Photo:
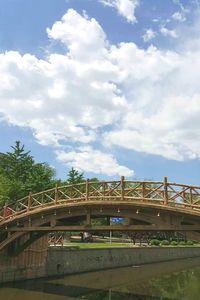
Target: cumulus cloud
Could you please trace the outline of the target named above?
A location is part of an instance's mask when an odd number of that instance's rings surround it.
[[[178,11],[176,12],[172,15],[172,19],[176,21],[183,22],[187,19],[186,18],[184,14],[184,13]]]
[[[123,44],[120,49],[115,49],[115,59],[120,58],[120,66],[130,65],[131,57],[136,57],[127,74],[126,81],[124,81],[124,87],[129,99],[135,99],[129,102],[129,111],[121,118],[121,124],[111,131],[104,134],[104,138],[106,145],[116,145],[141,152],[152,153],[150,154],[161,155],[169,159],[182,160],[200,158],[200,151],[197,150],[200,148],[199,135],[200,122],[198,117],[200,112],[200,89],[198,83],[198,71],[200,48],[194,55],[193,50],[178,54],[173,51],[160,51],[154,47],[150,47],[145,51],[132,45]],[[194,59],[197,68],[194,72]],[[129,57],[129,63],[127,57]]]
[[[156,32],[154,31],[150,28],[148,29],[146,29],[144,35],[142,37],[144,42],[148,42],[155,38],[156,36]]]
[[[110,176],[118,175],[121,176],[122,174],[129,177],[134,175],[134,172],[128,168],[124,166],[119,165],[116,160],[112,155],[106,153],[100,152],[102,151],[91,149],[93,148],[86,146],[88,147],[82,147],[78,149],[75,151],[66,152],[62,150],[56,152],[58,160],[59,160],[69,166],[73,166],[77,169],[84,171],[102,174],[106,174]]]
[[[108,59],[109,53],[109,44],[106,40],[106,36],[103,30],[96,20],[90,19],[86,16],[82,16],[70,8],[60,21],[56,22],[52,27],[47,29],[48,36],[52,39],[59,41],[66,47],[66,54],[62,55],[57,53],[52,53],[45,59],[39,59],[33,55],[28,54],[22,55],[20,53],[12,51],[0,54],[0,113],[3,119],[9,123],[19,126],[28,127],[32,129],[34,135],[38,142],[44,145],[50,145],[54,147],[60,147],[68,142],[81,143],[85,144],[90,143],[96,140],[98,129],[105,126],[110,125],[119,120],[122,113],[126,110],[127,102],[121,91],[115,82],[117,76],[117,67]]]
[[[115,8],[121,16],[125,17],[127,21],[132,23],[136,23],[137,21],[135,14],[135,11],[137,7],[139,4],[139,0],[98,0],[106,6],[109,6]]]
[[[166,28],[165,26],[162,26],[160,29],[161,34],[166,37],[177,38],[178,36],[175,30]]]
[[[110,44],[103,29],[95,19],[79,14],[70,8],[62,18],[47,30],[48,36],[62,44],[66,50],[64,54],[52,53],[44,59],[39,59],[33,55],[9,51],[0,54],[0,113],[1,119],[15,125],[30,128],[38,142],[47,145],[51,145],[55,150],[58,159],[70,166],[77,167],[89,172],[133,176],[133,171],[119,163],[113,155],[112,150],[115,145],[119,147],[162,156],[169,159],[182,160],[200,158],[200,138],[199,134],[200,124],[200,87],[199,83],[200,69],[200,41],[196,39],[194,48],[192,41],[187,43],[187,48],[181,47],[180,51],[160,49],[151,46],[146,49],[139,48],[134,42],[116,44]],[[70,144],[73,148],[68,153],[64,150],[66,145]],[[94,145],[101,144],[102,151],[95,149]]]

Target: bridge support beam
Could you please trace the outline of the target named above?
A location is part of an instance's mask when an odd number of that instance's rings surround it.
[[[45,226],[37,227],[37,226],[18,228],[20,227],[13,227],[9,229],[8,230],[8,231],[17,233],[36,232],[43,232],[64,231],[111,231],[109,230],[116,231],[200,231],[200,225],[181,225],[177,226],[171,225],[121,225],[102,225],[98,226],[96,225],[92,226],[91,223],[89,223],[85,225],[56,226],[53,228],[50,226]],[[90,225],[90,227],[87,226]]]
[[[86,213],[86,225],[91,225],[91,212],[89,208]]]

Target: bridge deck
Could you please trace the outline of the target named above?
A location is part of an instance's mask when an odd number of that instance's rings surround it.
[[[137,202],[156,205],[157,206],[170,207],[176,209],[183,209],[189,213],[193,212],[199,214],[200,214],[200,186],[196,186],[167,182],[166,176],[163,181],[131,181],[125,180],[122,176],[120,181],[113,181],[91,182],[88,180],[82,183],[74,185],[58,186],[52,189],[33,194],[31,193],[26,197],[4,207],[0,212],[0,226],[7,220],[13,219],[20,215],[24,215],[34,211],[36,212],[45,208],[54,206],[55,208],[59,205],[74,203],[79,203],[98,201],[107,203],[111,201],[116,202]]]

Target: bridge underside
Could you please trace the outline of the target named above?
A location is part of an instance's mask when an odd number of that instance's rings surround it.
[[[17,216],[13,219],[8,219],[1,224],[0,228],[1,234],[0,251],[7,247],[10,253],[17,253],[22,251],[34,241],[47,233],[59,231],[83,231],[98,232],[105,231],[142,232],[174,231],[184,233],[188,237],[196,240],[200,240],[200,229],[199,212],[193,211],[187,211],[175,208],[149,204],[145,203],[113,202],[97,201],[92,203],[91,202],[65,204],[36,210],[25,214]],[[113,224],[110,220],[114,217],[123,217],[123,224]],[[98,218],[104,219],[103,225],[99,225]]]

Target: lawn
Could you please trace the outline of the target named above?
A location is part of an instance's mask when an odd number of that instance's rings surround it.
[[[112,242],[114,243],[106,242],[91,242],[85,243],[87,242],[71,242],[69,243],[64,243],[64,246],[68,246],[71,247],[73,246],[81,248],[99,248],[122,247],[129,247],[133,244],[129,243],[124,243]]]

